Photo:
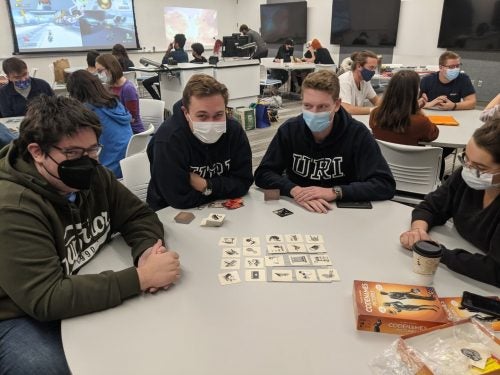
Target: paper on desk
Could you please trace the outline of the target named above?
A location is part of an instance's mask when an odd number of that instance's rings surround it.
[[[439,115],[430,115],[432,116],[427,116],[432,123],[438,125],[457,126],[459,125],[458,121],[452,116],[446,115],[437,116]]]

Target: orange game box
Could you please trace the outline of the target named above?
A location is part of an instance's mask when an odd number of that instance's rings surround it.
[[[453,322],[469,318],[477,318],[482,321],[487,327],[490,323],[492,329],[496,331],[500,331],[500,319],[494,319],[489,317],[485,314],[479,312],[471,311],[466,308],[462,307],[461,303],[462,297],[445,297],[439,299],[447,315],[448,321]],[[495,296],[490,296],[493,298],[500,299]]]
[[[355,280],[353,290],[353,298],[357,329],[361,330],[402,335],[419,332],[431,327],[448,323],[447,315],[439,300],[434,288],[425,286],[407,285]]]

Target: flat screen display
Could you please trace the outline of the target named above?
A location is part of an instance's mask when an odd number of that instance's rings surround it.
[[[261,34],[264,40],[268,43],[282,44],[287,39],[291,38],[296,43],[305,43],[307,40],[307,1],[301,1],[299,2],[273,4],[263,4],[260,6],[261,26]]]
[[[438,47],[443,48],[477,51],[500,50],[500,1],[496,0],[444,0],[443,9],[438,43]]]
[[[217,39],[218,34],[217,11],[213,9],[187,8],[182,7],[164,7],[164,22],[166,35],[167,45],[174,41],[174,34],[184,34],[186,37],[186,43],[184,49],[190,49],[190,45],[194,43],[200,43],[207,47],[213,48],[215,39]]]
[[[15,53],[24,53],[74,51],[84,51],[94,49],[110,49],[115,44],[119,43],[130,49],[138,49],[139,45],[136,28],[133,0],[8,0],[9,10],[13,33]]]
[[[330,43],[345,46],[375,47],[378,46],[395,46],[396,44],[400,7],[401,0],[333,0],[332,7],[331,32]]]

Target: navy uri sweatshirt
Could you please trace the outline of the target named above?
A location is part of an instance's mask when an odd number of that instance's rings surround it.
[[[245,132],[239,123],[231,119],[227,119],[227,130],[215,144],[204,144],[194,136],[181,109],[182,104],[180,100],[173,107],[173,115],[164,122],[159,128],[148,147],[148,155],[151,166],[151,179],[148,189],[147,202],[154,211],[169,206],[179,209],[192,208],[202,205],[214,200],[236,198],[245,195],[253,182],[251,149]],[[190,172],[193,172],[210,181],[212,186],[212,195],[205,196],[190,185]]]
[[[255,173],[255,182],[257,186],[267,189],[280,189],[281,195],[290,195],[290,190],[297,185],[302,187],[311,186],[329,187],[338,186],[342,188],[344,201],[359,201],[386,200],[392,198],[395,192],[395,182],[387,163],[383,157],[375,140],[366,126],[354,119],[341,107],[335,115],[332,131],[322,143],[316,143],[311,132],[304,121],[302,115],[287,120],[279,129],[268,148],[264,157]]]

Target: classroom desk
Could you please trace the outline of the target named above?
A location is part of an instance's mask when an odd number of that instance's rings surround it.
[[[233,59],[229,60],[220,60],[216,65],[188,63],[180,63],[176,65],[169,65],[166,69],[134,67],[130,69],[150,73],[155,72],[159,73],[161,97],[165,103],[166,109],[172,111],[174,104],[182,98],[182,94],[185,87],[190,78],[195,74],[206,74],[212,76],[220,82],[226,85],[229,93],[229,101],[228,105],[233,107],[242,106],[248,106],[252,103],[256,103],[259,93],[259,61],[246,59]]]
[[[19,131],[19,127],[24,117],[25,116],[19,116],[15,117],[10,117],[0,118],[0,123],[4,124],[17,138]]]
[[[443,111],[425,109],[424,113],[429,116],[436,115],[436,116],[447,115],[452,116],[459,122],[459,126],[448,126],[438,125],[439,129],[439,135],[437,139],[431,142],[421,143],[434,146],[456,148],[463,148],[467,143],[476,129],[484,123],[479,118],[481,111],[477,110]],[[369,115],[355,115],[352,117],[365,124],[369,128]]]
[[[276,201],[263,202],[263,193],[252,188],[249,195],[244,197],[245,206],[234,211],[212,208],[192,211],[197,217],[189,224],[176,224],[172,218],[180,211],[170,208],[159,211],[159,217],[165,225],[169,247],[180,253],[183,275],[179,283],[165,292],[133,298],[112,309],[62,321],[62,338],[69,365],[74,375],[101,374],[155,374],[278,375],[370,374],[368,362],[396,340],[398,336],[356,331],[351,291],[354,279],[403,283],[414,283],[411,254],[399,246],[399,236],[410,224],[410,208],[392,201],[374,202],[372,210],[335,209],[327,214],[310,213],[297,206],[287,198]],[[338,283],[254,283],[243,281],[238,285],[220,286],[217,276],[220,272],[221,250],[217,240],[222,236],[246,236],[260,236],[261,247],[265,247],[265,235],[275,233],[322,234],[329,254],[341,278]],[[440,296],[458,296],[465,290],[485,295],[497,295],[498,289],[454,273],[440,265],[433,283]],[[93,273],[111,269],[119,270],[131,265],[130,251],[121,239],[116,239],[92,261],[82,269],[81,273]],[[473,251],[456,233],[453,228],[444,226],[432,232],[432,236],[452,248],[462,246]],[[224,212],[227,221],[219,228],[200,227],[199,222],[211,212]],[[283,206],[295,213],[283,218],[271,212]],[[244,280],[244,265],[239,275]]]
[[[76,71],[81,70],[85,70],[88,68],[85,66],[78,66],[74,67],[69,67],[64,69],[64,72],[68,74],[71,74],[75,72]]]
[[[275,69],[284,70],[288,72],[288,78],[286,84],[288,88],[288,92],[290,92],[292,88],[291,82],[292,80],[292,76],[291,72],[298,70],[315,70],[317,64],[311,63],[300,63],[282,62],[278,62],[262,60],[261,63],[267,69]]]

